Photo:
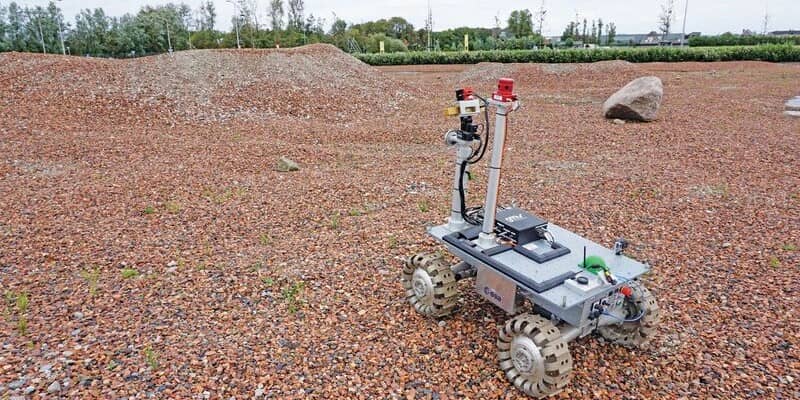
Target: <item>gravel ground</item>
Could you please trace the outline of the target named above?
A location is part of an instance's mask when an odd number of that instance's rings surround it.
[[[23,54],[0,54],[0,289],[5,295],[0,331],[0,396],[91,398],[520,398],[496,367],[495,334],[507,317],[471,292],[463,281],[462,311],[442,322],[421,318],[406,303],[398,280],[403,256],[438,249],[423,228],[446,217],[453,156],[441,143],[442,132],[458,122],[440,116],[458,82],[469,76],[482,77],[487,66],[421,66],[372,69],[324,45],[290,51],[190,52],[124,62]],[[797,308],[800,292],[800,120],[782,116],[784,100],[798,94],[800,66],[739,62],[580,66],[552,73],[552,66],[508,65],[524,107],[512,116],[501,198],[604,244],[622,235],[632,241],[631,254],[654,265],[646,282],[660,300],[662,331],[647,349],[631,351],[589,337],[569,344],[575,361],[573,382],[557,398],[800,398],[800,326]],[[666,94],[658,122],[615,125],[601,118],[600,103],[628,81],[644,74],[662,78]],[[299,163],[300,171],[280,174],[274,165],[284,155]],[[470,204],[478,203],[486,173],[479,167]],[[475,89],[487,94],[493,82],[478,78]]]

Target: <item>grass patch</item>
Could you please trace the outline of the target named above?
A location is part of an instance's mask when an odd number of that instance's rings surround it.
[[[271,236],[265,233],[259,236],[259,243],[264,246],[267,246],[271,244],[272,242]]]
[[[780,260],[777,257],[773,256],[769,258],[769,265],[774,268],[777,268],[781,266]]]
[[[152,206],[147,206],[142,210],[143,214],[147,215],[151,215],[156,213],[156,209]]]
[[[795,251],[797,250],[797,246],[793,244],[786,244],[782,246],[782,249],[786,251]]]
[[[123,268],[121,272],[123,278],[125,279],[129,279],[134,278],[139,276],[141,274],[135,269],[127,268]]]
[[[263,283],[268,287],[272,286],[274,283],[274,279],[271,277],[263,277],[262,280]]]
[[[244,197],[248,192],[247,188],[239,187],[233,187],[220,192],[209,188],[207,188],[203,191],[202,196],[217,204],[223,204],[233,199]]]
[[[262,262],[256,262],[250,265],[250,270],[253,272],[257,272],[263,268],[264,267]]]
[[[339,229],[341,225],[340,222],[341,215],[337,212],[330,217],[329,222],[329,226],[333,229]]]
[[[429,199],[423,199],[418,203],[418,207],[421,212],[426,213],[430,210],[430,204],[428,200]]]
[[[157,370],[159,366],[158,355],[150,346],[146,346],[142,351],[146,364],[153,370]]]
[[[15,303],[16,307],[16,311],[18,316],[17,325],[17,329],[21,336],[25,336],[27,332],[28,325],[27,318],[27,314],[29,303],[29,299],[27,293],[24,292],[17,295]]]
[[[641,187],[632,191],[630,195],[631,199],[655,199],[660,197],[662,192],[657,188],[649,188]]]
[[[100,275],[100,270],[96,267],[90,270],[85,270],[81,272],[81,277],[86,281],[88,286],[88,290],[90,297],[94,297],[97,294]]]
[[[388,246],[390,249],[394,249],[397,248],[398,244],[398,240],[396,236],[393,235],[388,238]]]
[[[364,213],[361,209],[357,208],[352,208],[348,211],[348,215],[352,217],[355,217],[363,215]]]
[[[729,190],[728,185],[724,183],[708,185],[701,185],[694,188],[695,193],[700,197],[715,197],[724,199],[729,197]]]
[[[17,330],[21,336],[26,336],[28,327],[27,314],[29,307],[29,298],[26,292],[21,292],[5,291],[5,298],[6,306],[4,312],[6,319],[10,320],[12,314],[15,314],[17,318],[16,325]]]
[[[289,312],[292,314],[296,313],[299,309],[299,307],[303,304],[303,300],[299,298],[305,288],[305,284],[302,280],[294,283],[288,287],[284,288],[281,293],[283,299],[287,304]]]
[[[180,212],[182,208],[180,204],[178,202],[174,201],[167,201],[164,206],[166,211],[171,214],[176,214]]]

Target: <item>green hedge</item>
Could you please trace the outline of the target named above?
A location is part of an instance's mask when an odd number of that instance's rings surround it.
[[[789,44],[800,45],[800,36],[777,36],[755,35],[750,35],[746,36],[729,34],[714,36],[703,36],[693,37],[689,39],[689,45],[693,47],[714,46],[748,46],[764,44]]]
[[[610,60],[624,60],[632,62],[728,61],[757,60],[775,62],[800,62],[800,46],[784,45],[763,45],[755,46],[680,48],[659,47],[639,48],[568,49],[564,50],[557,49],[496,51],[450,52],[416,52],[373,54],[357,54],[356,57],[368,64],[377,66],[388,65],[443,64],[473,64],[481,62],[518,63],[583,63]]]

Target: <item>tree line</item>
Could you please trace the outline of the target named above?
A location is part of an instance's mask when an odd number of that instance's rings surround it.
[[[400,16],[361,23],[349,23],[335,15],[329,29],[325,30],[326,20],[307,11],[303,0],[270,0],[264,4],[257,0],[234,0],[232,5],[235,10],[230,29],[225,32],[217,28],[217,11],[212,1],[204,1],[195,9],[182,2],[142,7],[138,12],[112,17],[101,8],[81,10],[72,20],[68,20],[56,3],[51,1],[47,6],[25,6],[16,2],[0,3],[0,51],[40,52],[113,57],[129,57],[191,49],[224,48],[258,48],[291,47],[314,43],[329,43],[351,52],[378,52],[382,41],[386,52],[430,50],[449,51],[464,50],[464,36],[469,35],[469,50],[503,50],[530,49],[546,44],[541,32],[545,10],[538,10],[535,17],[528,9],[512,11],[503,25],[498,17],[495,28],[464,27],[433,32],[431,27],[418,28]]]

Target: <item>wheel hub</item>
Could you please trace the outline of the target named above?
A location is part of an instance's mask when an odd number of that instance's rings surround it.
[[[524,335],[518,335],[512,340],[511,347],[511,358],[514,366],[523,377],[536,380],[543,376],[544,372],[544,360],[541,354],[539,347],[534,343],[532,339]]]
[[[433,295],[434,286],[430,276],[425,270],[419,268],[414,271],[412,278],[412,288],[416,297],[425,304],[430,304],[433,299],[432,293]]]

